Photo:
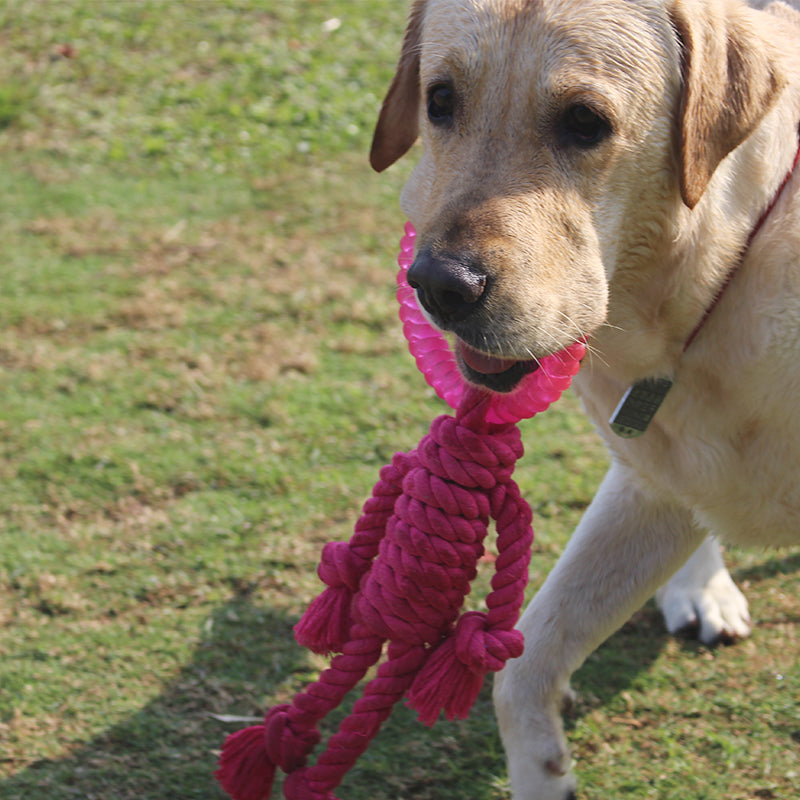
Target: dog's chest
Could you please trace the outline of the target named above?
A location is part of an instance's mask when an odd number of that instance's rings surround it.
[[[696,431],[696,436],[673,444],[662,463],[667,469],[660,468],[657,459],[646,459],[648,471],[655,485],[665,487],[693,510],[699,523],[728,541],[744,545],[760,544],[791,545],[800,541],[800,483],[797,479],[797,466],[800,462],[800,444],[796,422],[794,431],[778,420],[750,419],[704,440],[701,429]]]
[[[724,370],[705,369],[682,375],[645,434],[633,440],[620,439],[608,428],[608,418],[625,387],[595,374],[577,381],[578,392],[590,416],[595,420],[614,457],[628,465],[636,479],[648,493],[691,509],[701,525],[730,541],[745,544],[791,545],[800,541],[800,481],[796,480],[800,463],[800,416],[792,399],[800,394],[800,376],[768,363],[745,374],[727,375]]]

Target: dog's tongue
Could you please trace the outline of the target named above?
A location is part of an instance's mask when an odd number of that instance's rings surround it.
[[[474,349],[459,339],[458,343],[460,354],[467,366],[479,373],[484,374],[496,374],[501,373],[507,370],[517,363],[517,359],[505,359],[486,355]]]

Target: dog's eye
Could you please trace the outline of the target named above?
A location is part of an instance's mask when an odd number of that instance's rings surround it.
[[[561,121],[561,132],[568,142],[586,148],[592,147],[600,143],[610,133],[611,127],[606,120],[587,105],[577,104],[568,108]]]
[[[455,106],[455,96],[451,87],[446,84],[437,84],[430,88],[428,94],[428,102],[427,111],[431,123],[439,125],[451,122]]]

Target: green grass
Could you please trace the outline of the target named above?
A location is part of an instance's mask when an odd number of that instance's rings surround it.
[[[0,798],[220,799],[212,774],[220,743],[233,726],[211,715],[255,715],[301,688],[325,663],[294,645],[290,629],[319,588],[314,569],[323,542],[347,537],[379,470],[395,450],[413,447],[441,410],[410,361],[396,321],[392,286],[402,219],[396,200],[410,163],[374,176],[366,165],[371,129],[397,55],[407,9],[377,0],[257,2],[253,0],[58,0],[8,0],[0,5],[0,197],[0,483]],[[757,627],[752,641],[716,652],[668,637],[650,605],[589,660],[575,680],[582,697],[569,726],[587,798],[789,798],[800,784],[800,737],[796,557],[735,554],[736,578],[748,588]],[[401,707],[340,789],[351,800],[497,800],[507,796],[504,764],[486,687],[469,721],[423,728]],[[535,510],[537,535],[530,592],[544,579],[604,471],[604,452],[570,396],[527,428],[527,453],[517,477]],[[478,603],[490,578],[488,567],[479,575]]]

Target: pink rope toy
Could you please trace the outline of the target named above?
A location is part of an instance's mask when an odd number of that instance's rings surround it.
[[[522,655],[523,637],[515,628],[522,605],[533,537],[531,511],[511,476],[523,449],[516,422],[546,409],[569,385],[586,350],[581,341],[547,358],[510,394],[494,394],[463,381],[445,338],[426,321],[404,276],[413,259],[415,229],[407,223],[399,254],[398,297],[403,328],[416,362],[432,387],[457,413],[438,417],[415,451],[397,454],[383,469],[349,542],[327,543],[317,572],[328,587],[313,601],[295,628],[296,641],[317,653],[336,654],[319,679],[287,703],[270,709],[263,723],[231,734],[223,746],[216,777],[234,800],[268,800],[277,766],[287,774],[283,789],[286,800],[335,800],[333,791],[379,731],[395,703],[405,697],[425,725],[432,725],[442,711],[448,719],[465,718],[476,699],[487,672],[500,670],[508,659]],[[489,519],[495,519],[498,551],[486,612],[460,612],[477,570]],[[316,724],[333,710],[379,660],[388,641],[387,656],[313,766],[306,766],[310,754],[321,738]]]

